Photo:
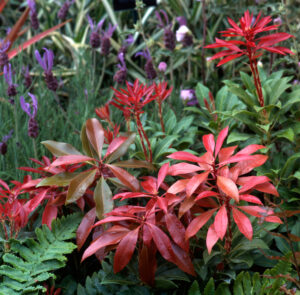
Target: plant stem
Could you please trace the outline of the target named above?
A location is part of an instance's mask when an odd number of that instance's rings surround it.
[[[96,88],[95,93],[97,94],[102,85],[104,76],[105,75],[106,63],[106,59],[104,56],[101,74],[98,84]]]
[[[137,117],[136,115],[136,120],[137,128],[140,138],[144,154],[146,162],[147,160],[148,162],[148,154],[144,143],[144,139],[141,131],[140,128]]]
[[[139,114],[136,115],[137,124],[138,124],[143,135],[147,143],[149,152],[149,158],[150,158],[149,160],[151,164],[152,162],[152,151],[150,142],[144,130],[141,122],[139,116]]]
[[[232,238],[232,232],[231,225],[232,227],[231,218],[231,207],[229,201],[229,199],[228,198],[225,202],[226,212],[227,210],[228,227],[225,238],[225,249],[227,254],[229,254],[231,250]]]
[[[206,1],[204,0],[202,0],[202,12],[203,30],[203,40],[202,45],[201,58],[202,64],[201,71],[203,83],[205,86],[206,80],[206,73],[205,68],[206,64],[205,59],[205,46],[206,36],[207,26],[206,11]]]
[[[171,54],[170,59],[170,79],[173,85],[175,84],[173,70],[173,57]]]
[[[33,147],[34,153],[35,160],[36,159],[38,159],[37,149],[36,146],[36,142],[35,138],[32,138]]]
[[[15,125],[16,141],[17,146],[19,143],[19,133],[18,122],[17,109],[16,102],[15,102],[13,107],[14,109],[14,115]]]

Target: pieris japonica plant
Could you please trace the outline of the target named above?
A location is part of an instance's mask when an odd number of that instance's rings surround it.
[[[238,146],[226,147],[221,147],[228,134],[228,126],[219,133],[216,142],[213,134],[204,135],[202,139],[205,151],[200,157],[188,152],[178,151],[167,157],[182,162],[172,165],[166,163],[161,167],[156,177],[150,176],[142,177],[139,190],[122,192],[115,195],[112,199],[131,200],[131,205],[118,206],[108,213],[104,219],[100,220],[93,225],[93,221],[85,219],[79,229],[87,228],[92,229],[107,224],[111,224],[100,235],[96,237],[85,251],[82,260],[100,251],[103,255],[112,250],[116,250],[114,260],[114,271],[119,272],[127,265],[136,250],[138,255],[140,279],[149,284],[153,284],[157,265],[156,258],[157,251],[166,260],[176,265],[185,272],[195,276],[189,241],[201,230],[207,231],[206,242],[208,253],[212,252],[214,246],[220,239],[227,253],[231,252],[232,230],[235,225],[246,238],[251,240],[253,236],[253,227],[247,214],[256,217],[259,221],[282,223],[279,217],[275,216],[272,208],[264,206],[261,198],[255,196],[255,192],[269,194],[278,197],[278,192],[267,176],[253,176],[253,169],[262,165],[266,162],[268,156],[260,154],[253,154],[265,146],[253,144],[248,146],[234,154]],[[170,176],[181,178],[170,183],[167,180]],[[136,205],[132,205],[132,199],[140,200]],[[145,204],[141,199],[146,200]]]

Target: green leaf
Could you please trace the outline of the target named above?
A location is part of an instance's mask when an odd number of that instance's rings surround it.
[[[102,176],[99,181],[98,181],[94,191],[94,198],[96,205],[96,214],[99,220],[101,220],[102,219],[104,214],[110,212],[113,208],[112,192],[106,182]]]
[[[93,183],[97,170],[98,169],[92,169],[94,170],[90,170],[82,172],[75,177],[70,183],[69,188],[67,193],[66,204],[68,204],[76,201],[81,197],[82,197],[88,187]]]
[[[245,85],[249,92],[255,95],[256,91],[255,84],[254,86],[253,78],[251,77],[247,74],[241,71],[240,73],[243,84]]]
[[[287,178],[291,175],[297,161],[300,157],[300,153],[297,153],[288,158],[288,159],[285,164],[281,170],[281,178]]]
[[[241,272],[236,278],[235,282],[234,280],[233,293],[235,295],[244,295],[242,283],[244,272]]]
[[[196,87],[196,96],[201,107],[204,108],[205,108],[204,98],[205,99],[209,100],[209,92],[210,92],[209,88],[208,88],[201,83],[199,82]]]
[[[215,295],[215,288],[214,279],[212,278],[210,278],[209,282],[207,284],[204,289],[204,293],[202,294],[207,295]]]
[[[54,186],[52,185],[61,186],[68,186],[70,183],[79,173],[73,172],[62,172],[64,173],[57,174],[50,177],[45,178],[35,187],[48,186]]]
[[[295,138],[293,137],[295,136],[294,132],[292,128],[289,128],[281,130],[280,131],[273,134],[274,137],[274,135],[278,138],[285,138],[287,139],[293,143],[294,143]]]
[[[188,291],[188,295],[201,295],[201,292],[200,291],[198,282],[195,279]]]
[[[229,287],[227,283],[221,283],[217,288],[215,294],[216,295],[232,295],[232,293],[230,291]]]
[[[58,142],[50,140],[46,140],[41,142],[54,156],[59,157],[61,156],[73,154],[78,155],[82,155],[78,150],[71,145],[67,143],[62,142]]]
[[[234,131],[230,133],[228,137],[226,142],[228,143],[226,144],[229,144],[233,142],[239,142],[247,140],[252,137],[254,136],[249,134],[244,133],[240,133],[236,131]]]
[[[108,157],[105,161],[106,163],[110,163],[123,156],[127,151],[130,145],[134,142],[136,137],[136,133],[130,133],[128,137],[120,146],[120,147],[109,156]]]
[[[167,134],[170,134],[174,130],[177,123],[176,115],[174,113],[171,109],[169,109],[164,119],[165,130]]]
[[[154,155],[153,157],[156,162],[158,161],[159,157],[168,152],[168,149],[178,136],[176,135],[169,135],[164,138],[158,141],[158,142],[156,145],[153,153]]]
[[[89,142],[86,132],[86,124],[83,124],[81,131],[80,138],[81,138],[82,148],[86,155],[90,156],[88,157],[96,158],[97,156],[95,152],[91,146],[91,144]]]

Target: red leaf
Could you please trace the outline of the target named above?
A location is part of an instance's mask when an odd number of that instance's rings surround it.
[[[189,210],[193,207],[195,203],[195,198],[193,197],[189,197],[191,198],[184,198],[183,202],[181,203],[179,208],[178,217],[180,218]]]
[[[274,185],[268,182],[266,183],[260,184],[255,186],[254,189],[265,193],[271,194],[275,196],[279,197],[279,194],[277,190]]]
[[[238,180],[238,184],[240,184],[240,181],[242,178],[243,182],[246,180],[246,182],[242,187],[239,192],[241,193],[246,192],[251,189],[252,189],[259,184],[262,184],[270,181],[270,179],[268,177],[264,176],[250,176],[248,177],[239,178]]]
[[[86,121],[86,134],[90,142],[94,149],[97,153],[100,160],[102,158],[101,153],[102,155],[102,151],[104,140],[104,131],[102,126],[100,122],[95,118],[92,118]]]
[[[118,243],[123,237],[127,235],[128,231],[128,229],[124,228],[124,231],[110,232],[105,232],[99,236],[96,240],[94,240],[91,244],[85,251],[82,257],[81,262],[85,260],[88,257],[94,254],[100,249],[109,245],[113,245]]]
[[[253,170],[255,168],[260,166],[264,164],[268,158],[268,156],[264,155],[251,155],[252,159],[250,160],[243,161],[238,163],[234,166],[234,169],[239,169],[239,173],[237,174],[241,175],[246,174]]]
[[[242,210],[251,215],[259,218],[265,215],[267,215],[267,211],[261,207],[259,206],[238,206],[238,208]]]
[[[185,190],[187,183],[191,180],[189,179],[182,179],[177,181],[172,185],[171,186],[168,190],[167,192],[172,194],[176,194],[181,192]]]
[[[150,176],[146,176],[141,178],[146,179],[146,180],[141,182],[141,185],[143,189],[147,192],[151,194],[156,194],[157,192],[157,179],[154,177]]]
[[[212,224],[209,228],[207,233],[206,242],[207,247],[208,251],[208,254],[210,254],[213,247],[217,242],[219,238],[214,228],[214,224]]]
[[[248,194],[246,194],[238,196],[240,197],[240,200],[242,200],[253,203],[261,205],[263,205],[263,204],[260,200],[260,199],[252,195]]]
[[[215,217],[214,223],[214,227],[215,231],[220,239],[222,240],[224,237],[226,233],[228,222],[227,212],[226,209],[225,205],[222,205],[221,209],[218,211]]]
[[[202,137],[202,141],[205,148],[207,152],[208,152],[213,155],[214,150],[215,146],[215,144],[214,135],[212,134],[207,134],[209,135],[205,135]]]
[[[222,59],[217,65],[218,67],[230,61],[243,55],[244,55],[244,53],[240,53],[238,54],[233,54]]]
[[[94,227],[98,226],[102,224],[113,222],[125,221],[126,220],[136,221],[136,219],[132,217],[126,216],[110,216],[108,217],[103,219],[95,223],[93,226]]]
[[[107,149],[106,153],[104,157],[104,159],[118,149],[127,139],[127,137],[125,137],[121,136],[121,137],[114,138],[112,142],[110,143],[108,148]]]
[[[202,213],[194,219],[192,221],[189,225],[186,230],[185,237],[185,239],[188,239],[196,234],[207,222],[212,216],[213,214],[217,209],[216,207],[216,209],[212,209],[203,213]]]
[[[152,243],[149,247],[145,245],[144,244],[139,254],[139,272],[141,280],[147,284],[151,286],[153,286],[154,285],[155,273],[157,265],[156,259],[155,255],[157,250],[154,244]]]
[[[151,233],[153,239],[155,243],[158,250],[164,258],[165,259],[172,262],[172,255],[173,253],[170,240],[168,236],[158,227],[150,223],[147,223],[147,225]]]
[[[170,155],[166,157],[169,158],[179,160],[195,162],[201,161],[200,158],[188,152],[181,151],[173,153]]]
[[[250,155],[235,155],[231,157],[222,162],[219,163],[219,165],[220,167],[225,165],[228,164],[238,162],[250,160],[252,160],[254,156]]]
[[[226,160],[231,157],[234,152],[234,150],[238,147],[236,146],[233,146],[229,147],[223,148],[219,151],[218,155],[219,161],[220,163]]]
[[[227,195],[232,198],[238,203],[239,201],[239,192],[237,187],[235,183],[229,178],[228,178],[221,176],[217,176],[217,184],[218,188],[222,191]]]
[[[157,191],[164,180],[168,172],[169,167],[169,163],[165,163],[160,169],[158,173],[157,184],[157,188],[156,186]]]
[[[188,251],[189,247],[189,246],[186,240],[185,239],[185,229],[181,222],[180,221],[174,214],[169,213],[165,215],[165,217],[167,228],[172,238],[176,244],[186,251]]]
[[[278,33],[270,34],[270,35],[258,38],[259,41],[258,46],[258,47],[262,46],[266,47],[271,46],[277,43],[285,40],[289,38],[294,37],[294,36],[287,33],[281,32],[282,33]]]
[[[133,254],[136,244],[140,227],[140,226],[135,229],[131,231],[123,238],[119,244],[115,253],[114,260],[114,272],[116,273],[122,270],[129,262]]]
[[[93,226],[96,216],[96,208],[92,208],[91,210],[86,213],[81,222],[76,232],[76,242],[78,249],[79,252],[85,242],[92,229],[92,224]]]
[[[133,191],[138,191],[139,189],[139,183],[137,179],[132,175],[130,174],[125,170],[119,167],[112,165],[108,165],[108,164],[106,165],[112,172],[122,183]]]
[[[49,205],[47,204],[44,210],[42,217],[42,224],[46,224],[49,228],[51,231],[51,224],[54,218],[55,219],[56,219],[58,210],[56,206]]]
[[[195,172],[201,170],[202,170],[202,168],[198,166],[192,164],[184,163],[180,163],[173,165],[169,167],[168,174],[174,176],[182,174],[185,174]]]
[[[238,210],[236,208],[232,207],[233,218],[239,229],[242,234],[244,234],[247,239],[252,240],[253,232],[252,226],[250,221],[248,217],[244,214]]]
[[[185,272],[194,276],[196,276],[196,274],[194,270],[193,264],[190,257],[187,252],[182,249],[175,244],[172,243],[173,259],[173,263],[175,263],[179,268]]]
[[[203,172],[205,173],[198,174],[192,177],[187,184],[186,189],[187,197],[190,197],[195,191],[199,186],[201,184],[204,182],[206,182],[206,180],[210,172],[209,171],[207,172]]]
[[[261,149],[262,149],[266,147],[262,145],[252,144],[253,145],[249,145],[238,152],[236,155],[248,155],[252,154],[258,150]]]
[[[37,42],[47,36],[54,31],[65,25],[66,23],[71,21],[71,19],[68,20],[53,27],[37,35],[36,35],[22,44],[16,48],[12,50],[9,51],[8,54],[9,59],[11,59],[15,56],[20,52],[21,52],[33,44]]]
[[[200,192],[202,193],[198,194],[195,200],[196,201],[212,196],[219,196],[219,194],[213,191],[203,191],[205,192]]]
[[[3,0],[5,1],[1,1],[0,6],[0,14],[2,12],[8,2],[8,0],[7,1]]]
[[[160,209],[164,211],[165,214],[167,214],[168,208],[168,199],[161,197],[157,197],[157,203]]]
[[[75,164],[88,161],[94,161],[94,159],[90,157],[82,155],[66,155],[58,158],[53,162],[51,164],[49,167],[51,168],[56,166],[67,165]]]
[[[216,158],[222,146],[224,141],[227,136],[229,127],[228,126],[226,127],[222,130],[220,132],[217,139],[215,150],[215,158]]]

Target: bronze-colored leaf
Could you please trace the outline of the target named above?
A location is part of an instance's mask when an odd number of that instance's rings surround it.
[[[74,173],[66,172],[62,172],[64,173],[57,174],[50,177],[45,178],[35,187],[48,186],[66,186],[70,184],[70,183],[79,173],[72,172]]]
[[[70,154],[77,155],[82,155],[76,148],[71,145],[67,143],[62,142],[58,142],[50,140],[46,140],[46,141],[41,142],[54,156],[58,157],[68,155],[72,155]]]
[[[70,183],[70,185],[68,191],[66,200],[66,204],[68,204],[76,201],[81,197],[82,197],[88,187],[93,183],[95,175],[97,171],[96,169],[92,169],[94,170],[90,170],[82,172],[75,177]]]
[[[101,153],[102,155],[102,151],[104,140],[104,131],[102,126],[100,122],[95,118],[91,118],[86,121],[86,134],[88,138],[89,141],[94,149],[97,153],[100,160],[102,158]]]
[[[103,177],[101,177],[99,181],[97,183],[96,187],[94,191],[94,200],[96,204],[96,214],[99,220],[101,220],[102,219],[104,214],[110,212],[113,208],[112,192]]]
[[[80,136],[82,145],[82,149],[86,155],[87,155],[91,157],[96,158],[97,156],[95,152],[93,150],[90,143],[89,144],[88,138],[86,134],[86,126],[84,123],[81,130],[81,132]]]
[[[150,170],[154,170],[155,168],[152,164],[147,161],[132,159],[129,160],[117,162],[114,163],[115,166],[126,168],[146,168]]]

